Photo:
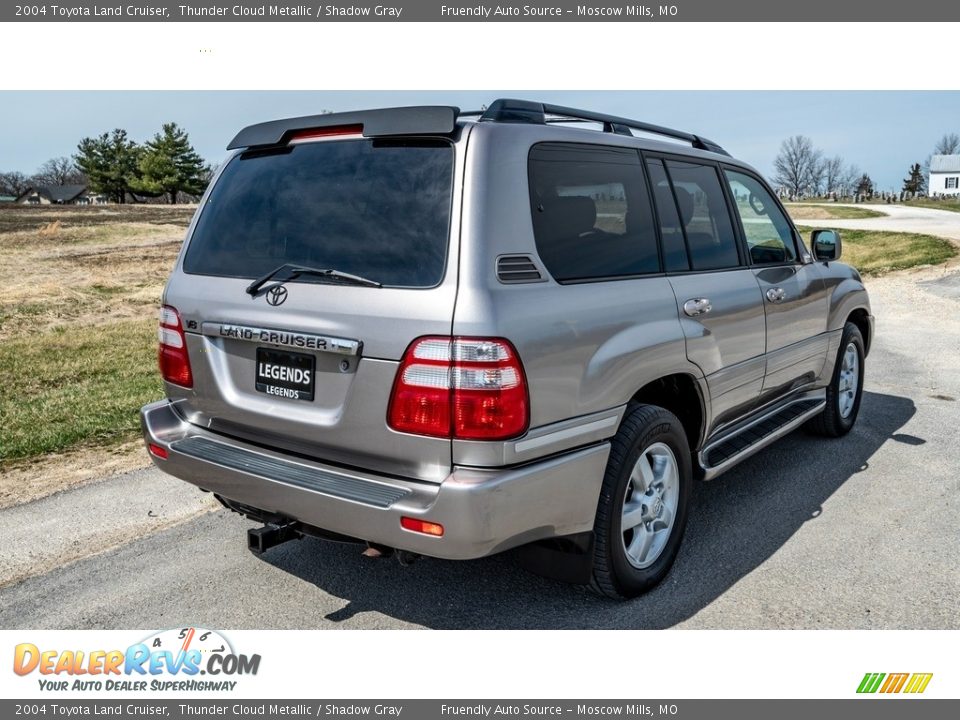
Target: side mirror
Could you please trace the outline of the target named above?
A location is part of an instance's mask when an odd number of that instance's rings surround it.
[[[840,258],[842,250],[841,238],[839,232],[827,229],[813,230],[811,241],[812,250],[815,260],[825,262],[837,260]]]

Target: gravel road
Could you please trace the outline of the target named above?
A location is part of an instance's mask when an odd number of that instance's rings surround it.
[[[853,229],[918,233],[942,237],[960,242],[960,213],[930,208],[914,207],[893,204],[876,206],[870,205],[851,205],[839,204],[843,206],[872,209],[885,213],[884,217],[861,219],[832,219],[820,220],[808,219],[796,220],[797,224],[814,227],[828,227],[842,229]]]

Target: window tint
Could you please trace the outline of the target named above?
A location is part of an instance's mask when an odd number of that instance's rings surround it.
[[[745,174],[727,170],[726,175],[743,227],[745,237],[753,263],[762,264],[791,262],[796,259],[794,240],[790,224],[770,194],[757,179]]]
[[[661,230],[661,238],[664,266],[667,272],[673,272],[690,270],[683,229],[678,212],[676,203],[662,160],[649,160],[647,164]]]
[[[529,175],[533,224],[538,253],[552,276],[559,281],[636,275],[660,271],[655,233],[646,185],[638,153],[630,149],[580,145],[544,143],[534,146],[529,156]]]
[[[186,273],[245,278],[258,277],[285,263],[333,269],[370,278],[388,286],[432,287],[442,280],[447,248],[453,172],[453,149],[449,143],[435,140],[417,141],[347,140],[305,143],[271,151],[249,151],[234,157],[224,170],[203,209],[184,260]],[[312,282],[311,276],[302,276],[298,282]]]
[[[681,219],[685,232],[692,270],[709,270],[736,267],[739,263],[736,238],[720,180],[714,167],[669,160],[666,164],[673,186]]]

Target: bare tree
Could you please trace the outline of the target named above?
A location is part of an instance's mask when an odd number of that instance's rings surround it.
[[[18,197],[24,193],[30,186],[30,180],[23,172],[13,171],[12,172],[0,173],[0,193],[7,194]]]
[[[826,194],[839,193],[842,182],[844,168],[843,165],[843,159],[839,155],[824,160],[822,164],[824,190]]]
[[[786,188],[792,197],[799,196],[807,192],[817,192],[822,178],[822,153],[814,147],[809,137],[798,135],[783,141],[778,154],[774,161],[774,166],[776,173],[776,183]]]
[[[74,184],[85,184],[86,179],[82,172],[78,169],[73,159],[63,156],[50,159],[42,164],[31,180],[34,185],[53,185],[60,186]]]
[[[960,153],[960,136],[956,133],[948,133],[943,135],[941,139],[934,146],[933,154],[938,155],[952,155]]]
[[[863,173],[858,166],[854,164],[850,164],[842,172],[839,183],[841,195],[848,196],[855,194],[856,186],[860,178]]]

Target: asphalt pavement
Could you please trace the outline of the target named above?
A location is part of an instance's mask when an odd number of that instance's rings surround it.
[[[519,569],[514,552],[479,561],[455,562],[425,559],[405,568],[393,559],[368,559],[355,546],[309,539],[287,543],[258,558],[247,551],[244,536],[253,523],[213,505],[208,495],[148,468],[0,512],[0,628],[158,628],[190,625],[223,628],[747,628],[960,628],[960,422],[960,271],[935,268],[869,281],[878,333],[866,367],[866,386],[858,424],[845,439],[827,440],[796,432],[716,480],[696,486],[687,532],[676,566],[661,586],[639,599],[621,604],[594,596],[585,589],[540,578]]]

